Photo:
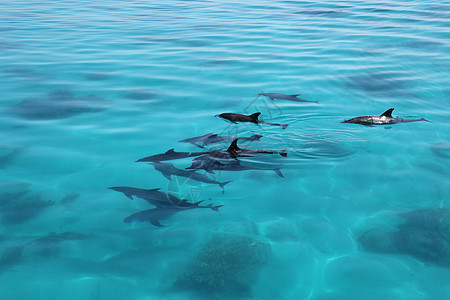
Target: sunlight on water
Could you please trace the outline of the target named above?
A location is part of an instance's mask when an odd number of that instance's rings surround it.
[[[125,1],[109,0],[105,2],[19,0],[0,3],[0,86],[2,93],[0,124],[3,133],[0,145],[0,299],[431,299],[447,299],[450,294],[450,223],[449,202],[450,187],[449,38],[450,3],[446,1],[264,1]],[[376,116],[369,121],[392,121],[373,126],[363,116]],[[378,117],[392,107],[394,119]],[[223,118],[223,113],[241,113]]]

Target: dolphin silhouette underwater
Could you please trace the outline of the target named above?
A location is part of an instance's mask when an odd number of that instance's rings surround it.
[[[245,115],[236,113],[222,113],[216,116],[228,120],[233,123],[235,124],[243,122],[248,122],[256,124],[264,124],[278,126],[282,127],[282,129],[286,129],[288,126],[288,124],[281,124],[263,121],[258,119],[261,114],[261,112],[257,112],[249,115]]]
[[[227,163],[223,163],[218,159],[208,157],[204,157],[204,158],[193,161],[192,165],[185,169],[202,169],[209,173],[215,174],[214,171],[237,171],[258,170],[262,170],[273,171],[280,177],[284,178],[284,176],[279,168],[272,169],[270,168],[264,168],[254,167],[242,165],[240,160],[232,160]]]
[[[187,206],[192,205],[185,199],[180,199],[177,197],[168,193],[163,192],[159,191],[161,188],[148,189],[144,189],[131,187],[122,186],[110,187],[110,189],[123,193],[127,197],[133,201],[133,196],[146,200],[148,203],[153,205],[157,207],[168,206]]]
[[[392,112],[395,108],[391,108],[389,109],[379,116],[361,116],[357,117],[341,122],[342,123],[350,123],[359,124],[371,127],[374,125],[384,125],[402,123],[406,123],[420,121],[422,121],[431,122],[423,118],[417,119],[409,119],[393,118],[392,116]]]
[[[249,137],[245,137],[225,136],[220,136],[217,134],[211,133],[209,133],[204,135],[196,137],[185,139],[178,142],[181,142],[190,143],[201,148],[203,148],[208,145],[225,141],[231,141],[237,138],[238,140],[243,141],[259,141],[262,136],[263,135],[256,134]]]
[[[170,149],[164,153],[154,155],[142,158],[136,161],[137,162],[156,162],[172,160],[193,157],[203,155],[209,153],[209,152],[175,152],[173,147],[172,149]]]
[[[268,98],[272,101],[273,101],[276,99],[284,100],[288,100],[298,102],[305,102],[320,103],[317,101],[305,100],[297,97],[301,95],[299,94],[294,94],[290,95],[278,93],[260,93],[259,96],[264,96]]]
[[[152,164],[156,170],[160,172],[165,177],[170,180],[172,179],[172,175],[177,176],[183,177],[210,184],[216,184],[222,188],[222,193],[224,193],[224,186],[233,181],[219,182],[205,175],[192,170],[188,171],[176,168],[173,164],[167,163],[153,162],[149,164]]]
[[[125,218],[124,221],[125,223],[144,222],[149,222],[153,225],[159,227],[164,227],[160,222],[160,220],[167,219],[173,215],[179,212],[184,211],[191,209],[198,208],[207,208],[211,209],[215,211],[219,211],[219,208],[224,205],[220,205],[214,206],[211,204],[204,206],[197,205],[195,205],[184,207],[172,206],[174,207],[159,207],[151,209],[138,212],[131,215]]]

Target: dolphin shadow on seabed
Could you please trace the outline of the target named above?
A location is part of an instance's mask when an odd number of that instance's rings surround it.
[[[45,200],[42,194],[36,193],[31,191],[26,187],[17,190],[0,194],[0,209],[1,223],[6,224],[20,224],[37,217],[40,214],[56,203],[51,200]]]
[[[442,267],[450,268],[450,209],[421,209],[419,210],[395,214],[395,218],[400,220],[394,229],[390,228],[373,228],[365,232],[358,237],[358,241],[362,248],[371,252],[381,253],[402,254],[411,256],[425,263],[430,263]]]
[[[11,147],[0,145],[0,169],[4,168],[5,167],[9,164],[18,156],[24,151],[24,149],[19,147]]]
[[[290,95],[278,93],[261,93],[257,95],[260,96],[264,96],[273,101],[276,99],[283,100],[287,100],[297,102],[307,102],[314,103],[318,104],[319,102],[317,101],[305,100],[297,97],[301,95],[299,94],[294,94]]]
[[[68,90],[58,90],[51,92],[45,99],[38,99],[30,97],[23,100],[12,108],[13,113],[23,118],[33,120],[51,120],[67,118],[80,114],[87,113],[93,113],[105,110],[109,104],[109,102],[103,98],[93,95],[89,95],[77,98]]]

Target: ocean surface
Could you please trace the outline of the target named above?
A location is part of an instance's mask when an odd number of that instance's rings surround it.
[[[0,2],[0,250],[0,299],[356,299],[450,299],[450,1],[355,0],[341,1],[207,1],[117,1],[19,1]],[[236,137],[262,136],[259,141],[238,141],[240,148],[286,151],[287,157],[276,154],[259,154],[222,162],[250,170],[195,171],[217,182],[212,184],[186,177],[160,173],[151,163],[135,161],[173,149],[178,152],[226,150],[232,139],[200,147],[180,141],[210,133]],[[163,211],[139,197],[124,194],[109,187],[152,188],[184,200],[188,208],[159,217],[156,222],[123,222],[128,216],[150,209],[157,214]],[[395,118],[430,120],[373,127],[340,122],[357,116],[380,115],[391,107]],[[217,116],[227,112],[249,115],[260,111],[262,121],[288,125],[287,129],[267,124],[242,123],[234,124]],[[266,98],[261,93],[301,94],[299,98],[319,103]],[[163,161],[182,171],[192,165],[194,157]]]

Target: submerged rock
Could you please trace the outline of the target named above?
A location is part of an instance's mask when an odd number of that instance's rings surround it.
[[[432,263],[444,267],[450,267],[450,210],[446,209],[422,209],[413,211],[401,213],[397,215],[402,221],[393,229],[374,228],[367,231],[358,237],[358,241],[366,250],[379,253],[393,253],[410,255],[423,262]]]
[[[220,296],[235,298],[247,296],[251,295],[251,283],[254,282],[260,268],[267,262],[270,251],[269,245],[247,236],[235,234],[223,234],[215,234],[201,249],[197,256],[191,261],[186,270],[177,280],[174,284],[175,288],[187,289],[199,294]]]

